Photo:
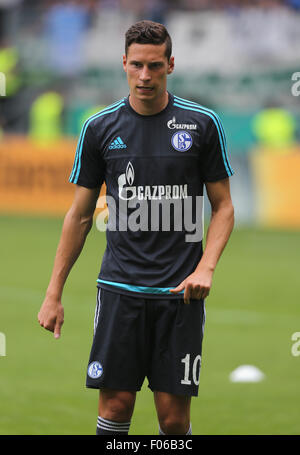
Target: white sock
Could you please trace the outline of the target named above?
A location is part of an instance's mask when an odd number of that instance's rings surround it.
[[[96,434],[99,435],[108,435],[119,434],[128,435],[130,424],[130,422],[122,423],[116,422],[102,418],[101,416],[98,416],[97,423],[97,427]]]

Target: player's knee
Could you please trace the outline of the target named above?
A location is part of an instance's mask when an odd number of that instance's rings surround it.
[[[105,404],[104,408],[102,409],[101,416],[106,419],[117,422],[130,421],[133,412],[134,402],[133,398],[129,395],[123,394],[119,396],[117,395],[108,399]]]
[[[187,433],[189,428],[189,419],[182,416],[179,416],[173,415],[171,416],[167,416],[160,420],[160,426],[162,430],[165,434],[172,435],[183,435]]]

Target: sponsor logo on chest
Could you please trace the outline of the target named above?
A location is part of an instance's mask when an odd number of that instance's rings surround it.
[[[134,180],[134,169],[132,163],[129,161],[125,173],[120,175],[118,179],[119,193],[119,198],[123,200],[131,200],[136,198],[139,200],[150,200],[173,199],[184,199],[188,197],[187,188],[187,184],[181,185],[159,185],[133,186]]]
[[[197,129],[197,125],[195,124],[186,124],[176,123],[176,118],[174,117],[166,123],[169,129],[189,130],[195,130]]]

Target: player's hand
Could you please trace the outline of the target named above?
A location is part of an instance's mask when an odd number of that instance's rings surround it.
[[[175,288],[170,290],[170,292],[175,294],[180,292],[184,290],[184,303],[189,304],[191,299],[205,299],[209,294],[211,288],[212,282],[212,278],[213,272],[209,270],[200,270],[194,272],[190,275],[184,280]]]
[[[41,326],[50,331],[54,333],[54,338],[59,338],[61,334],[61,328],[63,324],[64,320],[64,309],[61,303],[60,299],[51,298],[47,296],[44,301],[38,314],[38,320]]]

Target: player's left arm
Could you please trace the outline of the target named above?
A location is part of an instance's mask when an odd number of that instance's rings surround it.
[[[212,209],[210,222],[207,230],[206,245],[201,259],[194,272],[191,274],[170,292],[177,293],[184,289],[184,302],[188,304],[191,298],[198,299],[203,299],[208,296],[212,285],[213,274],[220,257],[228,241],[234,226],[234,210],[231,198],[229,178],[214,182],[205,182],[207,193]]]

